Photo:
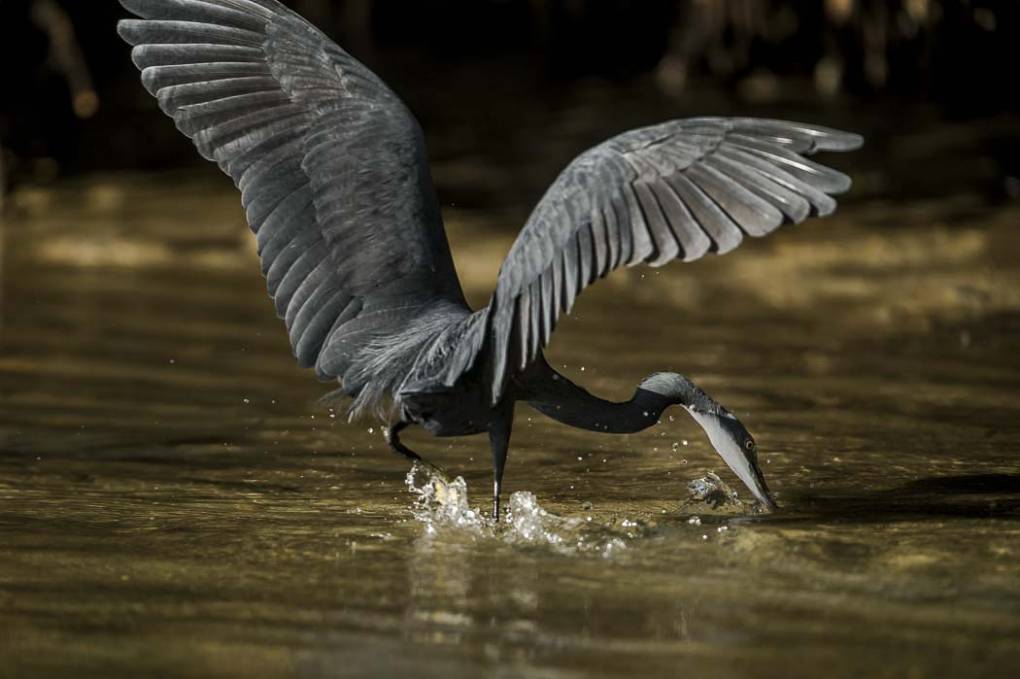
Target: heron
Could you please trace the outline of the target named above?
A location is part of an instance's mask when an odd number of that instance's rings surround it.
[[[708,117],[678,119],[624,132],[580,154],[563,170],[537,204],[503,261],[487,306],[474,310],[467,303],[451,256],[420,125],[399,97],[377,76],[305,19],[275,0],[119,0],[136,17],[119,21],[118,32],[129,44],[143,84],[203,157],[218,164],[240,191],[246,219],[256,238],[262,271],[277,314],[284,320],[296,361],[351,399],[349,415],[381,418],[390,449],[415,462],[424,461],[399,438],[408,426],[418,426],[439,437],[488,434],[493,466],[492,517],[497,520],[516,402],[524,402],[557,422],[597,433],[636,433],[657,423],[667,407],[682,406],[702,428],[715,450],[766,511],[777,508],[758,463],[755,440],[737,417],[683,375],[660,371],[640,381],[629,401],[614,402],[597,397],[556,371],[543,356],[554,329],[585,288],[619,268],[643,264],[654,267],[733,251],[747,237],[764,237],[783,225],[834,212],[834,196],[851,188],[848,176],[807,158],[818,151],[853,151],[863,143],[859,135],[810,124],[760,118]]]

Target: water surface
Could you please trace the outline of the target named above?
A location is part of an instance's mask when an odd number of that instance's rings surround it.
[[[0,308],[0,662],[9,676],[316,676],[571,677],[634,676],[1005,676],[1020,663],[1020,405],[1019,207],[974,193],[893,202],[867,190],[832,219],[795,227],[728,257],[686,266],[624,271],[587,292],[555,336],[549,359],[564,373],[603,396],[626,399],[641,376],[660,369],[686,373],[740,416],[758,440],[766,474],[783,511],[764,516],[688,502],[687,484],[713,470],[747,497],[682,410],[637,436],[613,437],[571,430],[519,406],[505,485],[515,504],[515,521],[496,529],[468,511],[487,507],[490,472],[487,439],[436,440],[412,431],[407,442],[465,480],[468,499],[457,511],[424,508],[405,482],[408,466],[386,449],[378,422],[349,423],[316,399],[330,388],[294,366],[282,326],[272,312],[232,188],[215,174],[95,177],[46,188],[24,187],[9,199]],[[446,213],[459,268],[472,301],[482,303],[513,233],[510,213],[453,207]],[[438,164],[440,182],[457,168]]]

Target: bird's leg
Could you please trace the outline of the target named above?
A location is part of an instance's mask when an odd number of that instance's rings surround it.
[[[507,406],[501,407],[493,419],[489,429],[490,442],[493,458],[494,483],[493,490],[493,504],[492,517],[494,521],[498,521],[500,512],[501,485],[507,457],[513,420],[513,401]]]
[[[400,441],[399,433],[408,427],[412,423],[402,420],[389,426],[385,432],[385,437],[390,448],[394,452],[405,457],[414,463],[420,465],[425,468],[440,481],[445,484],[448,483],[447,476],[444,470],[422,458],[419,454],[408,448]]]
[[[415,462],[422,462],[421,456],[408,448],[399,440],[399,433],[409,426],[410,422],[400,421],[389,426],[385,433],[385,438],[392,451],[401,455]]]

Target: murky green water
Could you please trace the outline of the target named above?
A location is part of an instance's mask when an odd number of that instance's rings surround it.
[[[493,530],[467,513],[417,510],[404,462],[387,451],[377,422],[349,425],[315,400],[328,389],[295,366],[258,274],[253,249],[228,182],[211,174],[100,178],[15,194],[5,227],[0,336],[0,674],[7,676],[529,676],[1009,676],[1020,663],[1020,266],[1020,208],[971,194],[893,202],[867,190],[833,219],[797,227],[721,259],[663,270],[631,269],[593,288],[557,333],[550,356],[559,369],[600,394],[622,398],[650,371],[668,369],[690,375],[741,417],[758,440],[766,474],[784,510],[772,516],[749,516],[688,503],[687,483],[712,469],[733,480],[683,412],[642,434],[616,438],[568,429],[520,407],[506,481],[517,505],[517,523]],[[474,301],[483,301],[511,236],[503,213],[454,207],[447,216],[460,270]],[[469,506],[486,507],[490,473],[486,439],[436,440],[412,432],[407,440],[468,481]],[[641,351],[620,351],[638,337]]]

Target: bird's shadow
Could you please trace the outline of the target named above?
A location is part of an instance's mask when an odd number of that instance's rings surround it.
[[[773,514],[768,519],[778,522],[834,521],[844,523],[885,523],[893,521],[917,521],[927,519],[961,519],[990,518],[1020,521],[1020,474],[975,474],[973,475],[941,476],[918,479],[893,488],[871,492],[855,492],[821,494],[799,493],[788,493],[783,506],[791,511]]]

